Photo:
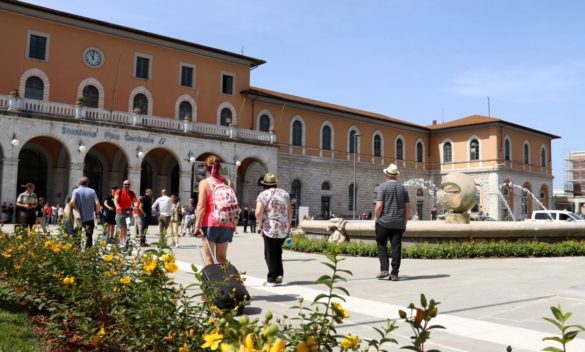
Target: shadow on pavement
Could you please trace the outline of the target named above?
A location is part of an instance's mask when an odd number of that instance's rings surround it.
[[[284,283],[289,286],[296,285],[315,285],[315,281],[313,280],[311,281],[288,281]]]
[[[287,302],[296,301],[299,297],[295,295],[252,295],[251,299],[252,299],[253,302],[261,301],[272,302]]]
[[[314,261],[317,259],[313,258],[299,258],[297,259],[283,259],[283,262],[305,262]]]
[[[435,275],[429,275],[409,276],[404,276],[400,275],[400,281],[420,280],[431,279],[446,278],[451,276],[452,275],[444,274],[439,274]]]

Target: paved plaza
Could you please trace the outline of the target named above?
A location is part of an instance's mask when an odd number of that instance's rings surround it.
[[[552,343],[543,342],[541,338],[557,333],[554,327],[541,317],[552,316],[549,307],[560,304],[564,310],[574,313],[568,323],[585,325],[585,261],[584,257],[436,260],[403,260],[400,274],[401,280],[397,282],[374,279],[379,267],[377,258],[342,257],[341,268],[351,270],[353,274],[343,286],[352,294],[343,305],[351,314],[338,332],[343,333],[349,332],[364,337],[375,337],[374,326],[383,327],[387,318],[396,319],[398,309],[404,309],[411,302],[418,304],[421,293],[440,302],[437,322],[448,329],[433,331],[428,349],[435,348],[444,351],[505,351],[506,345],[512,345],[514,351],[539,351]],[[229,248],[228,257],[239,270],[245,272],[246,284],[252,296],[252,303],[244,311],[254,317],[270,311],[279,316],[293,313],[290,307],[296,304],[298,296],[304,296],[309,303],[319,293],[325,292],[325,287],[312,283],[321,275],[330,273],[329,269],[320,263],[327,260],[323,255],[284,251],[285,286],[267,287],[262,285],[267,271],[263,256],[263,241],[259,235],[243,233],[241,227]],[[174,249],[180,269],[175,280],[184,285],[194,282],[194,278],[190,271],[191,263],[201,268],[202,262],[195,238],[182,237],[180,248]],[[411,333],[407,325],[401,324],[393,336],[404,346]],[[585,351],[585,335],[569,344],[569,351]],[[147,238],[149,242],[156,242],[158,229],[151,225]]]

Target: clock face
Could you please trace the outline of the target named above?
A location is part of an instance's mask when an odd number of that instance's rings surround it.
[[[103,62],[103,57],[102,53],[98,50],[94,48],[89,48],[85,50],[83,57],[86,64],[93,68],[96,68],[101,66]]]

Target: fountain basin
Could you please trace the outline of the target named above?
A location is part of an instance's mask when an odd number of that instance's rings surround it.
[[[528,220],[520,222],[492,221],[487,222],[479,221],[473,221],[468,224],[448,224],[443,221],[409,221],[402,239],[409,241],[416,242],[428,241],[433,242],[452,241],[487,240],[537,240],[550,242],[574,239],[585,239],[585,222],[569,222],[563,223],[548,221],[535,221]],[[366,221],[360,220],[348,220],[343,230],[350,241],[375,242],[375,220]],[[309,238],[322,239],[327,240],[332,232],[327,229],[332,224],[327,220],[306,220],[301,223],[301,227]]]

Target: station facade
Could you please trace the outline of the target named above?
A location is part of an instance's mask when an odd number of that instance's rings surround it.
[[[549,207],[552,190],[551,143],[557,136],[497,118],[475,115],[448,122],[424,126],[387,116],[252,86],[250,80],[251,69],[261,69],[264,60],[16,1],[0,2],[0,58],[0,175],[2,182],[0,202],[14,202],[26,182],[35,182],[38,193],[52,203],[63,203],[81,176],[86,175],[101,198],[106,198],[111,187],[129,178],[133,190],[142,194],[146,188],[152,188],[156,194],[164,188],[186,200],[194,195],[201,173],[200,162],[211,153],[222,158],[227,176],[236,182],[240,203],[252,207],[260,190],[258,181],[265,172],[274,172],[279,180],[279,186],[290,192],[296,209],[306,205],[310,214],[318,217],[341,216],[349,218],[372,210],[377,186],[385,180],[381,170],[391,163],[397,164],[410,192],[412,211],[424,219],[429,219],[436,189],[445,173],[457,171],[472,175],[477,182],[477,199],[484,212],[497,219],[527,216],[540,202]]]

